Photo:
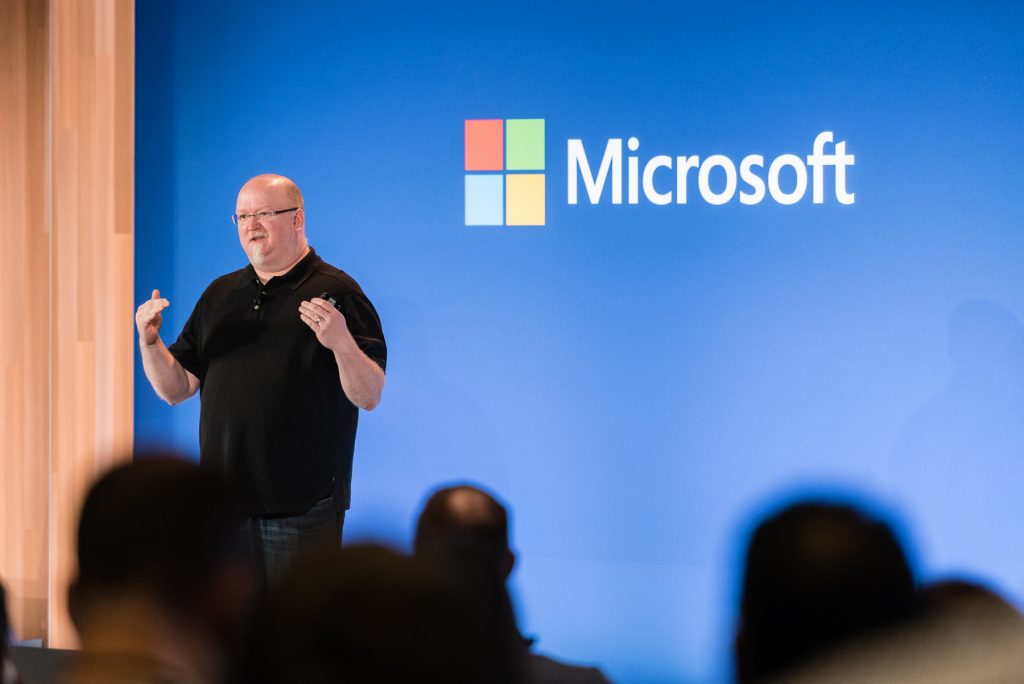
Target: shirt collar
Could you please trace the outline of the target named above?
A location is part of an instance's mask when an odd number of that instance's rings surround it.
[[[311,246],[309,252],[284,275],[274,277],[269,281],[286,283],[294,290],[308,278],[321,260]],[[255,283],[259,286],[260,282],[254,268],[251,263],[240,271],[235,289],[240,289]]]

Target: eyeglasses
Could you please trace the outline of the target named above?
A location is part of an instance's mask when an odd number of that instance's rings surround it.
[[[255,218],[262,222],[271,219],[280,214],[298,210],[299,207],[292,208],[274,211],[267,210],[251,214],[231,214],[231,222],[236,225],[247,223]]]

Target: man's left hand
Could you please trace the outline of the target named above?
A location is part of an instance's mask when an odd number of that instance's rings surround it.
[[[319,342],[324,346],[333,351],[339,350],[350,335],[344,315],[332,306],[328,301],[318,298],[314,298],[308,301],[301,302],[299,308],[300,318],[315,334]]]

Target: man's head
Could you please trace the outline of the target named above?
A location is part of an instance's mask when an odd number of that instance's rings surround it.
[[[777,674],[853,636],[888,626],[909,615],[914,601],[914,580],[901,547],[889,526],[850,506],[821,502],[803,502],[789,506],[759,524],[749,544],[742,589],[740,627],[737,639],[737,660],[739,681],[746,682]]]
[[[241,519],[223,481],[215,472],[168,454],[147,456],[113,469],[95,482],[86,497],[80,514],[77,541],[78,573],[68,592],[72,618],[85,640],[91,627],[110,629],[109,619],[118,605],[150,605],[171,623],[209,632],[210,636],[230,638],[253,587],[241,530]],[[128,627],[114,624],[113,629]]]
[[[496,498],[479,488],[469,485],[458,485],[437,490],[428,499],[419,518],[414,543],[416,553],[439,555],[481,563],[504,580],[510,573],[514,565],[515,558],[508,545],[508,515],[506,509]]]
[[[515,557],[509,548],[508,514],[504,506],[493,496],[480,488],[464,484],[439,489],[429,497],[418,520],[414,542],[414,555],[424,562],[442,569],[444,576],[451,578],[470,599],[487,625],[485,642],[497,649],[497,660],[518,661],[525,651],[524,642],[516,625],[515,613],[505,583],[515,563]]]
[[[3,667],[3,661],[6,656],[7,645],[9,638],[9,625],[6,604],[5,588],[0,583],[0,667]]]
[[[272,591],[264,610],[258,615],[240,677],[247,682],[385,682],[515,682],[518,674],[518,652],[508,649],[489,612],[480,603],[474,589],[443,567],[418,557],[409,557],[375,545],[322,545],[301,552]]]
[[[301,193],[293,181],[283,176],[272,174],[263,174],[246,181],[239,192],[236,204],[237,225],[240,242],[254,268],[263,273],[277,273],[287,270],[302,257],[308,246],[304,228],[304,207]],[[282,212],[262,218],[257,215],[261,213]]]

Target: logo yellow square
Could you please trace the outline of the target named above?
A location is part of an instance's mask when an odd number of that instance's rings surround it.
[[[506,226],[540,226],[545,225],[545,174],[507,174],[505,178],[506,184],[505,190]]]

